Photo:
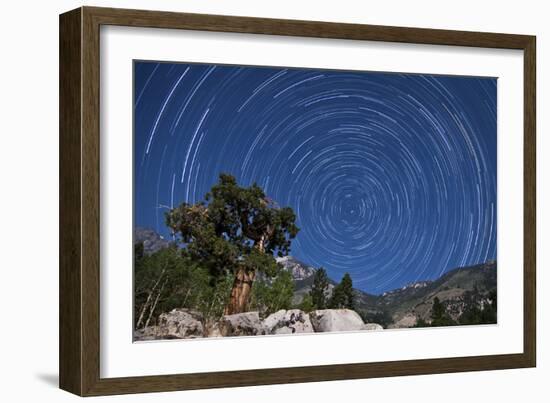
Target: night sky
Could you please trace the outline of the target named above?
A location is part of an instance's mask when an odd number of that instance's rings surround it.
[[[292,255],[305,263],[326,268],[330,277],[338,281],[346,271],[350,273],[355,287],[376,294],[417,281],[437,278],[450,269],[496,259],[496,79],[448,76],[213,65],[145,62],[135,61],[134,116],[135,225],[153,229],[168,238],[170,234],[164,223],[164,211],[185,201],[191,203],[201,200],[223,171],[234,175],[241,185],[259,184],[278,205],[292,207],[297,215],[297,223],[301,230],[292,245]]]

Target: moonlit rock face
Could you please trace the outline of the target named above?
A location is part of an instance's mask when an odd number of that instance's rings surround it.
[[[167,247],[171,244],[157,233],[150,229],[138,227],[134,229],[134,244],[141,243],[143,244],[145,254],[149,255]]]
[[[410,289],[416,290],[424,288],[432,284],[432,281],[421,281],[414,283],[408,284],[398,289],[388,291],[381,294],[382,297],[389,296],[394,295],[392,294],[397,294],[403,291],[412,290]]]
[[[220,333],[223,336],[253,336],[265,334],[264,328],[260,320],[259,314],[256,310],[252,312],[247,312],[236,314],[223,316],[219,323]]]
[[[408,328],[412,327],[417,324],[418,318],[412,313],[408,313],[396,322],[390,325],[389,328]]]
[[[346,309],[326,309],[324,310],[317,310],[310,313],[310,317],[313,327],[316,332],[328,332],[351,331],[365,330],[365,325],[359,314],[352,310]]]
[[[300,231],[291,246],[293,256],[315,267],[324,266],[330,278],[339,279],[348,271],[355,287],[377,295],[420,280],[435,279],[454,267],[463,267],[496,258],[496,203],[497,79],[490,78],[327,70],[147,62],[135,62],[135,150],[135,219],[137,225],[153,228],[167,237],[168,232],[164,225],[164,211],[183,202],[199,202],[217,181],[220,172],[232,173],[242,187],[256,183],[280,206],[289,206],[294,210]]]
[[[363,330],[373,331],[382,330],[383,330],[383,327],[381,325],[374,323],[367,323],[369,324],[365,324]]]
[[[284,334],[307,333],[313,333],[314,331],[313,327],[308,314],[298,309],[291,310],[280,310],[270,315],[262,322],[267,334]]]
[[[303,280],[310,277],[315,273],[315,269],[302,263],[297,261],[288,255],[284,257],[277,257],[276,261],[282,265],[285,270],[290,271],[292,276],[293,280]]]
[[[198,338],[203,337],[203,331],[204,331],[202,323],[203,319],[200,313],[184,309],[173,309],[171,312],[160,314],[158,322],[159,322],[157,327],[159,335],[163,338]]]
[[[405,285],[407,286],[402,287],[402,290],[405,290],[411,288],[417,289],[419,288],[423,288],[430,284],[430,282],[429,282],[424,281],[415,283],[409,284]]]
[[[263,322],[263,324],[266,329],[270,334],[272,332],[271,331],[277,324],[283,320],[286,313],[286,310],[282,309],[269,315]]]

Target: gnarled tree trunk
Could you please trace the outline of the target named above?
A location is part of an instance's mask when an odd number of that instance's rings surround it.
[[[228,305],[225,307],[224,314],[227,315],[246,312],[247,310],[253,283],[256,275],[255,271],[241,267],[237,271],[231,292],[230,299]],[[268,235],[272,233],[272,229],[268,228],[268,234],[263,234],[256,242],[254,246],[260,253],[265,253],[265,246]]]
[[[249,271],[244,268],[239,268],[236,274],[230,296],[229,302],[225,309],[224,314],[229,315],[246,312],[248,308],[248,304],[255,275],[255,271]]]

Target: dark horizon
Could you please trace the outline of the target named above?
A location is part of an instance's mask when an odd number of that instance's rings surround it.
[[[409,74],[333,71],[306,69],[225,66],[146,62],[135,62],[135,134],[134,155],[135,225],[152,229],[169,239],[169,230],[164,226],[163,212],[184,201],[193,203],[201,199],[223,171],[234,175],[243,187],[256,182],[280,205],[293,207],[301,231],[293,242],[291,256],[313,267],[325,267],[330,278],[338,282],[344,272],[349,272],[356,287],[375,296],[415,282],[438,278],[454,268],[472,266],[496,259],[496,79]]]

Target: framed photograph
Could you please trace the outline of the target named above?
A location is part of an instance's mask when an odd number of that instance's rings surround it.
[[[82,396],[532,367],[536,365],[535,256],[535,36],[83,7],[60,15],[60,388]]]

